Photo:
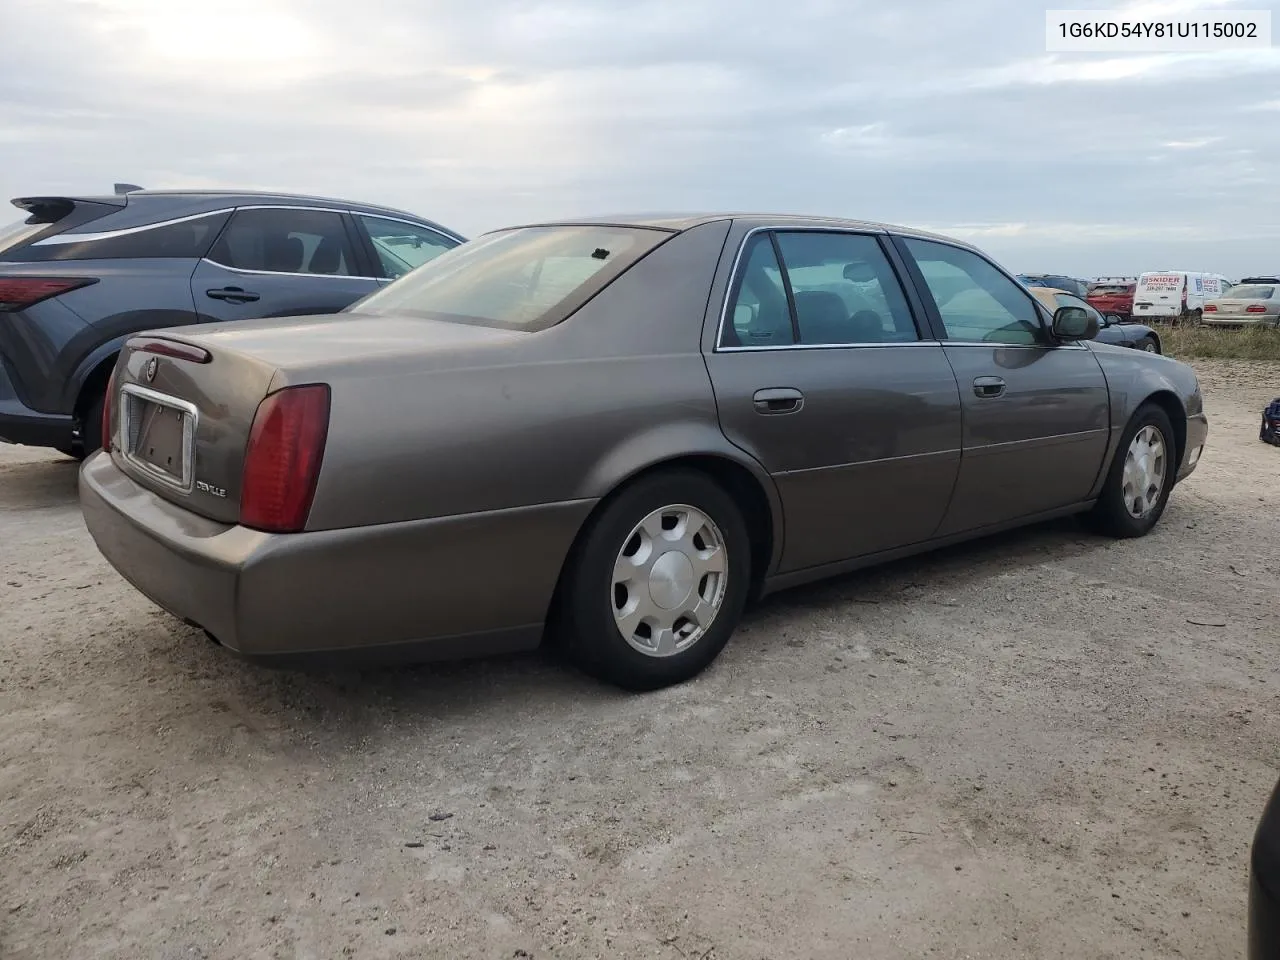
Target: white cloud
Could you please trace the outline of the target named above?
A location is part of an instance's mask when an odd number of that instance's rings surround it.
[[[259,186],[351,197],[416,209],[468,233],[520,220],[604,210],[697,208],[798,210],[912,223],[953,224],[990,244],[1028,245],[1084,257],[1114,241],[1140,248],[1161,238],[1209,244],[1222,223],[1243,238],[1269,238],[1280,204],[1265,187],[1280,175],[1280,131],[1261,117],[1242,123],[1241,111],[1272,114],[1280,51],[1223,54],[1045,55],[1042,11],[1017,0],[913,0],[911,4],[861,0],[704,0],[601,3],[596,0],[495,0],[473,5],[433,0],[121,0],[3,0],[6,36],[57,36],[57,44],[8,44],[0,65],[0,195],[105,190],[117,179],[158,186]]]

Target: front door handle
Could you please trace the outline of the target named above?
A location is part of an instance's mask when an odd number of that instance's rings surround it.
[[[242,288],[234,286],[229,286],[222,288],[210,289],[205,292],[208,297],[233,303],[245,303],[258,301],[261,297],[255,293],[246,291]]]
[[[991,398],[998,397],[1004,394],[1006,387],[1005,381],[1001,378],[993,376],[977,377],[973,382],[973,387],[975,395],[980,398]]]
[[[770,388],[757,390],[753,395],[753,404],[758,413],[769,415],[785,414],[797,412],[802,408],[804,401],[803,394],[799,390],[792,388]]]

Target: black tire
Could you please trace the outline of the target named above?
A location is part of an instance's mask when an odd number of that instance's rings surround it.
[[[615,495],[581,534],[564,574],[553,619],[555,637],[571,660],[589,674],[627,690],[648,691],[687,681],[705,669],[720,653],[739,622],[749,591],[751,574],[750,541],[741,510],[730,495],[706,475],[693,470],[675,469],[644,477]],[[653,512],[674,505],[686,505],[702,512],[719,530],[727,556],[726,575],[720,607],[702,635],[688,647],[663,658],[646,654],[634,648],[623,636],[615,622],[612,602],[618,596],[612,580],[615,563],[638,524]]]
[[[78,458],[83,460],[99,450],[102,445],[102,418],[105,392],[97,392],[83,409],[80,426],[81,436],[81,442],[78,454]]]
[[[81,445],[73,445],[59,446],[54,449],[66,456],[78,461],[83,461],[87,457]]]
[[[1179,459],[1174,430],[1167,414],[1161,407],[1153,403],[1146,403],[1137,410],[1124,430],[1099,498],[1091,514],[1094,527],[1101,533],[1118,538],[1132,538],[1144,536],[1156,525],[1165,510],[1177,473]],[[1126,505],[1123,484],[1124,469],[1130,446],[1136,435],[1147,426],[1153,427],[1161,434],[1165,448],[1163,485],[1154,505],[1145,516],[1135,518]]]
[[[1144,336],[1135,343],[1134,348],[1147,352],[1161,353],[1160,347],[1157,341],[1152,336]]]

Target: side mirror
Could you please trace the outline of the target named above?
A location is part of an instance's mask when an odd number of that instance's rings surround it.
[[[1053,316],[1052,331],[1055,338],[1065,341],[1073,341],[1093,339],[1098,332],[1099,328],[1096,320],[1090,312],[1080,307],[1072,306],[1058,307]]]
[[[1115,314],[1108,314],[1104,316],[1105,325],[1109,326],[1122,323],[1124,319],[1120,316]]]

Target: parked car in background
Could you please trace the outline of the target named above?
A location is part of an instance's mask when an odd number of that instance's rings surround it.
[[[1134,295],[1137,283],[1137,277],[1122,278],[1100,278],[1088,284],[1086,301],[1102,315],[1113,315],[1127,320],[1132,316]]]
[[[116,195],[83,197],[51,196],[14,199],[26,218],[0,232],[0,440],[54,448],[81,457],[100,447],[101,400],[119,349],[130,335],[144,330],[264,316],[312,315],[337,311],[463,241],[459,234],[422,217],[385,207],[293,195],[243,192],[130,190]]]
[[[1255,833],[1250,855],[1250,885],[1248,915],[1248,960],[1274,960],[1280,956],[1280,784],[1277,784],[1266,807]]]
[[[1162,354],[1161,340],[1156,330],[1144,324],[1124,321],[1118,315],[1103,315],[1086,301],[1068,292],[1042,287],[1033,287],[1029,290],[1051,313],[1061,307],[1074,306],[1086,310],[1097,325],[1098,331],[1093,339],[1098,342],[1133,348],[1152,353]]]
[[[1202,318],[1204,323],[1222,326],[1238,326],[1255,325],[1280,326],[1280,283],[1242,283],[1233,286],[1226,295],[1206,302]]]
[[[1276,397],[1263,410],[1259,437],[1261,441],[1280,447],[1280,397]]]
[[[690,679],[720,654],[750,597],[1040,519],[1084,512],[1109,536],[1141,537],[1158,522],[1174,485],[1195,469],[1208,432],[1197,376],[1182,363],[1096,342],[1090,312],[1071,305],[1051,312],[977,249],[933,234],[829,218],[711,216],[562,221],[495,231],[446,253],[337,316],[193,327],[130,339],[119,358],[105,415],[107,447],[80,468],[85,523],[105,557],[148,597],[244,656],[448,656],[536,646],[547,630],[591,673],[627,688],[646,689]]]
[[[1088,285],[1085,281],[1061,275],[1027,274],[1021,274],[1016,278],[1028,287],[1043,287],[1070,292],[1081,298],[1086,298],[1088,290]]]
[[[1175,323],[1182,321],[1200,321],[1205,301],[1222,296],[1231,285],[1225,276],[1218,274],[1178,271],[1161,271],[1141,274],[1138,279],[1133,302],[1133,318],[1140,320],[1157,320]]]

